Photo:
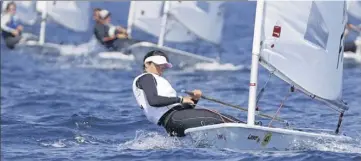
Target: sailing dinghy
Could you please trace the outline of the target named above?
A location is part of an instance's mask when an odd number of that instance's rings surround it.
[[[247,123],[227,123],[212,125],[207,125],[188,129],[184,132],[194,140],[220,148],[228,148],[246,150],[257,150],[268,149],[285,150],[292,149],[295,143],[308,143],[321,140],[324,141],[329,140],[348,141],[352,138],[339,134],[339,129],[342,120],[343,114],[348,108],[341,100],[342,92],[343,54],[343,33],[347,19],[345,1],[337,1],[332,2],[326,1],[268,1],[258,0],[257,4],[254,33],[248,107]],[[259,124],[255,124],[256,107],[257,101],[256,95],[258,83],[258,63],[275,75],[289,84],[293,90],[300,91],[314,99],[325,103],[340,113],[339,120],[335,134],[326,133],[322,130],[304,131],[298,130],[288,126],[282,127],[272,127],[270,122],[268,126],[263,126]]]
[[[138,29],[159,39],[157,44],[145,41],[136,43],[127,48],[133,54],[137,62],[141,63],[144,56],[149,50],[162,50],[168,54],[174,66],[178,67],[182,67],[195,64],[196,63],[213,63],[218,62],[218,59],[210,58],[170,47],[164,46],[164,42],[185,43],[190,42],[194,42],[198,39],[204,40],[216,45],[219,45],[221,40],[223,25],[223,17],[221,5],[224,2],[208,2],[186,1],[131,1],[128,18],[128,24],[127,29],[128,35],[132,36],[132,29]],[[106,52],[107,55],[111,54],[118,55],[122,54],[118,52]]]
[[[16,47],[19,48],[31,48],[40,49],[41,53],[60,53],[63,45],[47,42],[45,41],[46,33],[46,25],[48,17],[53,21],[59,24],[68,29],[78,32],[84,32],[88,30],[89,24],[89,20],[90,3],[81,1],[14,1],[19,9],[21,9],[17,11],[17,16],[19,17],[20,21],[28,25],[34,25],[38,17],[38,12],[41,13],[41,20],[39,37],[35,38],[39,40],[32,40],[20,42]],[[3,8],[9,1],[4,1]]]
[[[360,24],[359,27],[361,27],[361,1],[347,1],[348,12],[348,16],[353,18]],[[360,32],[358,36],[354,41],[357,46],[356,52],[354,53],[349,51],[344,53],[344,58],[345,56],[346,61],[351,60],[357,61],[357,62],[361,63],[361,34]]]

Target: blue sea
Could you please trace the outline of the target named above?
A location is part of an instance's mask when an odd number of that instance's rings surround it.
[[[341,128],[343,133],[354,138],[352,143],[343,144],[335,143],[313,144],[290,151],[243,151],[235,149],[219,149],[212,147],[199,147],[187,140],[167,136],[164,129],[149,122],[135,102],[132,91],[132,81],[141,71],[141,65],[134,62],[114,59],[105,59],[89,54],[51,54],[28,50],[8,50],[2,42],[1,49],[1,160],[6,161],[27,160],[31,161],[70,160],[117,160],[121,161],[136,160],[196,161],[201,160],[254,161],[258,160],[277,161],[285,160],[304,161],[361,161],[361,64],[344,64],[343,98],[351,107],[345,114]],[[255,2],[225,2],[225,24],[221,46],[223,50],[221,57],[222,64],[198,65],[178,70],[169,70],[164,75],[179,93],[182,89],[201,89],[204,95],[219,99],[226,102],[247,107],[255,8]],[[326,106],[300,93],[294,93],[289,97],[279,115],[298,127],[336,129],[339,114]],[[73,48],[69,47],[62,49],[68,53],[77,52],[76,48],[89,49],[93,47],[85,44],[92,39],[92,25],[86,33],[73,32],[49,21],[46,41],[55,43],[76,44]],[[260,102],[260,110],[269,114],[275,114],[281,102],[288,92],[290,86],[273,75]],[[113,23],[125,26],[127,21],[129,2],[91,2],[91,6],[105,8],[112,12]],[[186,44],[166,44],[172,47],[192,51],[195,45],[199,46],[198,52],[202,55],[216,57],[217,50],[205,41]],[[242,120],[246,120],[246,114],[239,110],[224,106],[202,99],[200,105],[232,115]],[[269,74],[264,68],[260,67],[259,79],[261,86],[267,81]],[[155,38],[140,32],[135,35],[139,39],[157,42]],[[26,26],[26,30],[39,34],[39,25]]]

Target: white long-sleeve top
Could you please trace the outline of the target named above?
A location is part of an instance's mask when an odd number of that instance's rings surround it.
[[[12,19],[12,15],[7,13],[5,13],[1,15],[1,28],[2,30],[10,33],[16,30],[16,29],[9,27],[8,24],[11,23]],[[15,16],[14,18],[16,18]]]

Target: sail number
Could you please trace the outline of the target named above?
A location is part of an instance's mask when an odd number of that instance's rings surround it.
[[[267,132],[263,138],[261,144],[262,146],[266,146],[270,141],[272,136],[272,133],[271,132]],[[246,138],[249,140],[255,140],[258,144],[261,140],[261,137],[260,137],[256,135],[248,134],[250,135]]]

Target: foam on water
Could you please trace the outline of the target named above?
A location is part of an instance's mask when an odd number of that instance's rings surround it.
[[[354,139],[350,142],[331,141],[323,142],[322,143],[318,142],[308,142],[306,146],[307,146],[307,149],[312,150],[325,151],[329,152],[346,153],[356,153],[361,154],[361,141],[359,138],[355,138],[357,139]]]
[[[103,47],[99,45],[96,39],[94,38],[93,37],[90,41],[79,45],[59,45],[60,54],[63,55],[71,55],[76,56],[83,55],[87,55],[93,52],[101,50]]]
[[[53,142],[41,142],[40,145],[47,147],[48,147],[63,148],[67,146],[65,142],[65,139],[61,139]]]
[[[176,137],[170,137],[163,135],[160,134],[156,132],[149,132],[141,130],[137,131],[136,130],[136,135],[134,139],[119,145],[118,150],[125,149],[140,150],[159,149],[164,149],[179,148],[182,144],[182,142]]]
[[[113,70],[115,69],[132,70],[133,61],[114,59],[105,59],[99,58],[101,57],[86,55],[88,56],[68,56],[70,55],[64,56],[63,55],[54,59],[60,68],[65,69],[76,67],[78,68],[82,68],[103,69],[108,69]]]

